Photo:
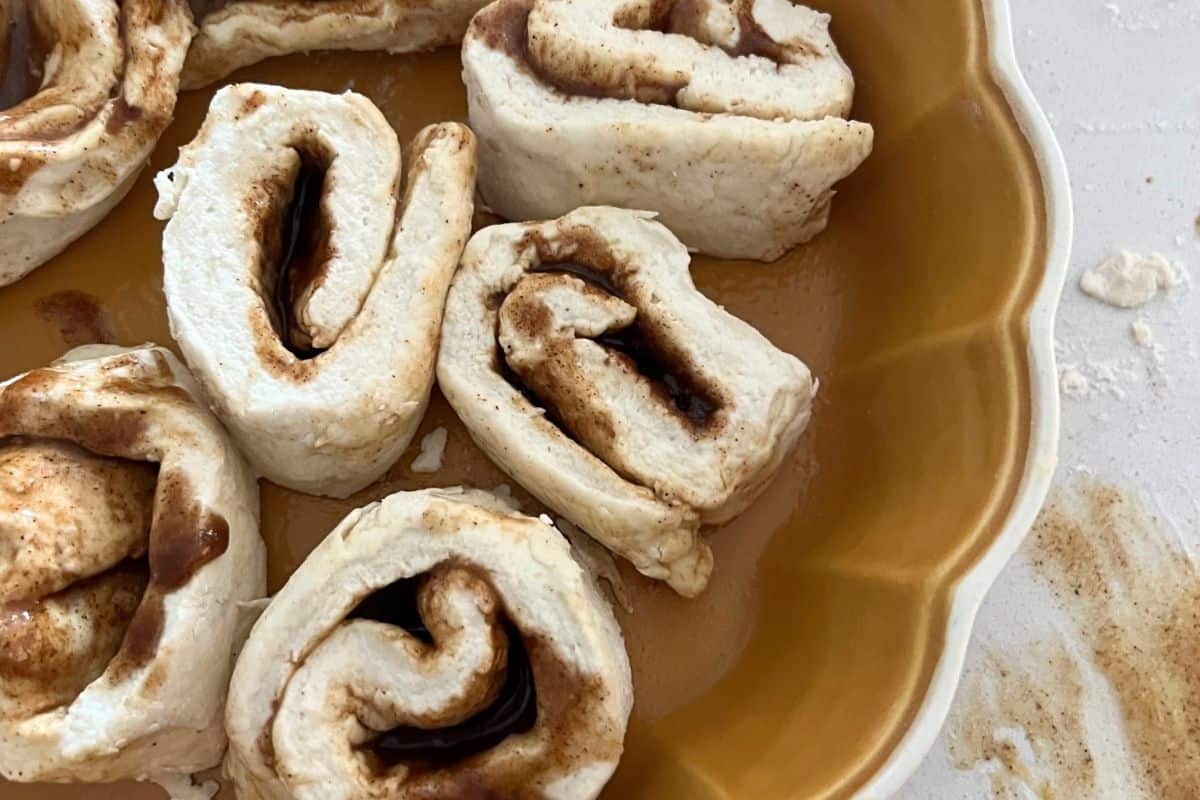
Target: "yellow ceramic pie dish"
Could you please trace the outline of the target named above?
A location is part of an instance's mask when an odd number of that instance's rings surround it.
[[[859,83],[854,117],[875,125],[876,152],[840,189],[828,231],[775,265],[695,259],[694,274],[700,289],[811,365],[823,384],[813,423],[789,465],[752,510],[711,537],[718,567],[706,594],[690,602],[627,571],[636,612],[620,615],[635,673],[636,703],[624,760],[605,798],[792,798],[883,797],[900,785],[933,741],[952,697],[976,606],[1031,522],[1053,469],[1058,414],[1050,336],[1071,230],[1065,174],[1047,126],[1017,74],[1003,0],[915,0],[903,3],[822,0],[810,4],[834,14],[833,32]],[[174,162],[177,147],[193,137],[211,95],[209,90],[182,95],[177,117],[132,193],[104,222],[49,264],[0,294],[0,375],[11,375],[45,364],[71,345],[94,339],[171,344],[161,291],[160,225],[151,217],[153,172]],[[335,91],[352,87],[376,101],[406,142],[425,123],[466,118],[457,54],[451,50],[424,55],[319,54],[268,61],[234,77]],[[382,482],[343,502],[307,497],[263,484],[263,524],[274,591],[345,511],[396,490],[464,482],[489,489],[507,480],[474,446],[437,393],[421,432],[449,427],[446,465],[432,476],[409,471],[416,445]],[[56,787],[2,785],[0,798],[152,798],[159,790],[148,786]]]

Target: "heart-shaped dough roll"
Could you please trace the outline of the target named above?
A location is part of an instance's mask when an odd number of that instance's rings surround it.
[[[104,782],[133,778],[188,785],[186,775],[218,764],[225,747],[222,712],[235,651],[246,634],[249,603],[265,594],[265,552],[258,530],[258,490],[252,476],[216,419],[192,398],[196,387],[180,363],[165,348],[145,347],[132,350],[92,346],[0,385],[0,772],[7,780]]]
[[[16,0],[0,4],[0,72],[0,282],[0,286],[16,281],[64,249],[103,218],[127,193],[173,115],[180,73],[194,29],[186,0]]]
[[[651,577],[665,580],[680,593],[691,597],[703,589],[711,569],[711,552],[697,533],[701,524],[720,524],[741,512],[769,481],[808,422],[815,386],[807,367],[699,293],[691,281],[686,248],[647,213],[592,206],[553,221],[483,228],[468,244],[449,296],[438,365],[438,384],[479,445],[518,482],[546,504]]]
[[[480,189],[484,201],[499,215],[516,220],[551,218],[583,205],[600,204],[651,210],[690,247],[720,257],[772,260],[825,229],[834,184],[854,171],[872,150],[872,127],[843,119],[851,104],[854,83],[828,32],[829,17],[787,0],[498,0],[476,16],[463,42],[463,61],[471,124],[481,141]]]
[[[473,14],[489,0],[269,0],[192,0],[202,10],[211,11],[200,18],[200,29],[188,54],[183,76],[184,89],[198,88],[225,77],[237,69],[269,57],[316,50],[352,50],[408,53],[459,43]]]
[[[259,618],[240,656],[231,683],[227,717],[230,746],[226,767],[242,800],[357,800],[364,798],[544,797],[571,800],[596,797],[618,764],[632,701],[630,667],[613,613],[585,571],[573,559],[567,542],[548,522],[515,513],[489,493],[446,489],[398,493],[350,513],[308,557]]]
[[[475,169],[475,139],[465,126],[449,122],[421,130],[410,147],[407,181],[400,204],[401,155],[396,136],[379,110],[368,99],[353,93],[338,95],[241,83],[218,91],[196,140],[182,149],[177,165],[159,174],[158,218],[170,218],[163,237],[164,287],[172,333],[212,404],[254,466],[273,482],[310,493],[345,497],[383,475],[406,448],[428,404],[446,292],[471,226]]]

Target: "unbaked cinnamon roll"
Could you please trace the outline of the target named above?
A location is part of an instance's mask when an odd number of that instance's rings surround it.
[[[475,170],[475,139],[464,125],[445,123],[424,128],[410,145],[407,180],[400,203],[401,151],[394,132],[378,109],[366,98],[242,83],[218,91],[196,140],[182,149],[178,164],[158,175],[158,218],[169,219],[163,237],[164,287],[172,333],[215,410],[259,472],[277,484],[312,493],[344,497],[377,479],[404,452],[422,417],[429,398],[446,291],[470,231]]]
[[[3,43],[0,52],[0,237],[0,286],[16,281],[64,249],[103,218],[129,190],[173,115],[180,72],[194,30],[186,0],[6,0],[0,7]]]
[[[226,744],[221,717],[235,650],[247,630],[248,603],[265,594],[265,553],[258,531],[258,493],[253,478],[216,419],[193,399],[194,384],[176,359],[162,348],[119,349],[91,346],[50,367],[38,369],[0,385],[0,774],[12,781],[100,782],[134,778],[188,787],[187,775],[218,764]]]
[[[225,77],[237,69],[272,56],[315,50],[379,50],[395,53],[422,51],[459,42],[473,14],[489,0],[293,0],[192,0],[202,10],[210,11],[199,19],[200,29],[188,54],[183,77],[184,89],[198,88]]]
[[[825,229],[835,182],[852,173],[871,151],[872,127],[844,119],[851,106],[853,81],[828,32],[829,17],[787,0],[498,0],[475,17],[464,41],[462,57],[472,125],[483,147],[479,180],[483,201],[502,217],[517,220],[553,218],[581,205],[601,204],[650,210],[691,248],[720,257],[772,260]]]
[[[310,554],[258,620],[237,662],[226,715],[231,747],[225,764],[242,800],[356,800],[366,798],[544,797],[571,800],[596,797],[621,757],[632,697],[630,670],[619,628],[588,574],[572,558],[567,541],[546,521],[523,516],[484,492],[447,489],[395,494],[351,513]]]
[[[550,222],[502,225],[483,229],[468,244],[448,300],[438,364],[439,386],[482,449],[530,493],[651,577],[664,580],[689,597],[704,589],[713,558],[698,529],[724,522],[742,511],[767,484],[807,424],[816,386],[805,364],[772,346],[762,335],[703,296],[691,282],[687,249],[647,213],[591,206]]]

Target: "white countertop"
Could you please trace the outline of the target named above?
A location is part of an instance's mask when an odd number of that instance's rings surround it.
[[[1163,753],[1166,740],[1143,742],[1139,712],[1156,721],[1175,714],[1181,732],[1200,719],[1200,636],[1138,644],[1142,633],[1181,627],[1179,608],[1200,607],[1200,579],[1193,563],[1200,546],[1200,296],[1189,279],[1137,310],[1113,309],[1081,293],[1080,275],[1121,248],[1141,253],[1159,252],[1200,278],[1200,0],[1012,0],[1018,57],[1027,78],[1053,123],[1070,167],[1077,232],[1057,328],[1059,368],[1073,366],[1090,379],[1090,394],[1064,398],[1060,458],[1052,499],[1067,508],[1043,538],[1032,537],[998,581],[981,609],[962,684],[946,728],[918,774],[898,796],[907,800],[1001,797],[1114,798],[1200,796],[1200,751],[1194,727],[1172,754]],[[1080,502],[1117,498],[1121,511],[1111,526],[1103,515],[1072,528]],[[1139,347],[1130,333],[1135,319],[1148,323],[1159,346]],[[1090,552],[1057,560],[1049,547],[1068,540]],[[1176,655],[1191,665],[1190,674],[1155,667]]]

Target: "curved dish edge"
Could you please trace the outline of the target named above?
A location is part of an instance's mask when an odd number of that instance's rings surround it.
[[[900,789],[932,748],[948,714],[959,683],[976,616],[986,594],[1029,533],[1049,491],[1057,461],[1060,409],[1054,342],[1055,316],[1069,265],[1074,224],[1070,186],[1065,159],[1045,113],[1024,78],[1016,58],[1009,0],[981,0],[987,36],[991,71],[1033,153],[1041,179],[1046,209],[1046,267],[1029,313],[1027,325],[1031,413],[1029,449],[1019,487],[1002,530],[986,553],[966,572],[955,587],[945,634],[945,643],[924,698],[911,726],[875,775],[852,795],[857,800],[885,800]]]

